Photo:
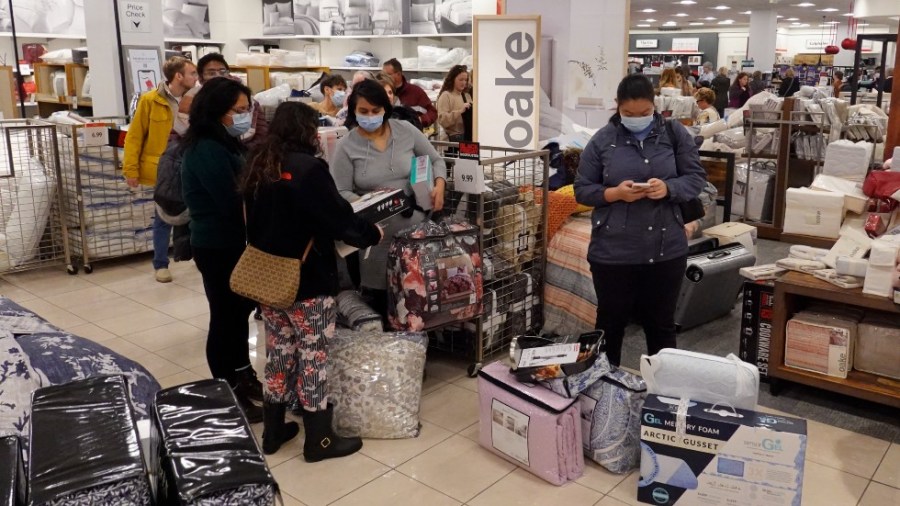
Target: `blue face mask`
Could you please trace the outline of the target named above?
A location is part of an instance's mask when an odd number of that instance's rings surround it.
[[[369,116],[361,115],[357,115],[356,118],[358,125],[364,130],[370,133],[374,132],[379,129],[382,125],[384,121],[384,115],[375,115]]]
[[[343,107],[346,97],[346,92],[342,90],[336,90],[332,96],[331,100],[335,107]]]
[[[227,132],[234,137],[240,137],[249,131],[252,125],[252,112],[248,112],[244,113],[232,115],[233,125],[225,125]]]
[[[621,122],[623,126],[632,132],[635,133],[641,132],[651,125],[654,119],[654,115],[651,114],[650,116],[630,117],[621,116]]]

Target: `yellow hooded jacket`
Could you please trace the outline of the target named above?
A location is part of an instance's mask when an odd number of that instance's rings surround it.
[[[166,149],[169,136],[172,130],[174,121],[174,112],[178,104],[164,83],[160,83],[157,89],[146,93],[141,97],[125,138],[123,172],[125,178],[138,178],[140,185],[155,186],[157,177],[157,168],[159,159]]]

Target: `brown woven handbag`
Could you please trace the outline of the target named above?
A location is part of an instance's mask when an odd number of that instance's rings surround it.
[[[230,287],[233,292],[264,305],[279,309],[288,309],[294,304],[299,287],[301,267],[310,251],[314,240],[310,239],[302,258],[298,259],[279,256],[267,253],[248,244],[243,252],[230,277]]]

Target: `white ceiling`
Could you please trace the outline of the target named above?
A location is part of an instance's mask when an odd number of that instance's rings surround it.
[[[820,29],[823,23],[835,21],[845,24],[848,18],[843,15],[850,12],[851,0],[697,0],[686,5],[680,0],[631,0],[631,30],[650,30],[675,27],[685,30],[732,27],[749,27],[751,10],[775,10],[779,16],[778,28]],[[885,19],[859,28],[859,32],[869,29],[886,28]],[[823,13],[822,9],[835,9],[837,10]],[[646,9],[652,9],[656,12],[642,12]],[[716,7],[728,7],[728,9],[716,9]],[[667,26],[668,21],[676,24]],[[862,25],[867,21],[858,21]],[[797,6],[803,2],[805,6]]]

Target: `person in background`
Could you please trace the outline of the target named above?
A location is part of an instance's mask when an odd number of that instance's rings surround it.
[[[393,58],[383,64],[383,72],[393,79],[397,96],[400,100],[401,104],[414,110],[419,114],[419,121],[424,129],[430,126],[437,120],[437,112],[434,106],[423,89],[417,86],[408,83],[403,73],[402,66],[397,59]]]
[[[841,89],[843,85],[843,81],[844,75],[842,71],[836,70],[834,73],[833,84],[832,82],[833,90],[833,96],[838,98],[840,97]]]
[[[360,71],[356,71],[353,75],[351,82],[351,88],[363,81],[367,79],[376,79],[372,72],[363,70]]]
[[[728,70],[725,66],[718,68],[718,73],[711,83],[710,87],[715,93],[716,97],[715,106],[716,110],[720,117],[724,117],[724,113],[725,109],[728,104],[728,95],[731,82],[728,76]]]
[[[434,190],[431,195],[431,208],[436,212],[443,209],[447,171],[445,162],[425,136],[410,123],[391,118],[393,108],[384,89],[377,81],[367,80],[357,85],[349,103],[348,123],[358,124],[338,146],[331,168],[338,190],[347,201],[352,202],[369,192],[382,188],[401,188],[413,200],[410,179],[413,158],[426,155],[431,159]],[[360,253],[361,286],[373,302],[373,308],[383,316],[387,316],[387,254],[390,245],[386,242]],[[386,237],[393,237],[396,232],[422,221],[426,213],[416,204],[410,213],[398,215],[383,223]]]
[[[375,79],[383,86],[385,91],[388,95],[389,100],[392,105],[396,107],[401,105],[400,104],[399,100],[396,96],[396,89],[394,85],[393,79],[383,72],[379,72]]]
[[[714,106],[716,102],[716,94],[711,88],[701,88],[695,93],[694,97],[700,110],[700,112],[694,123],[695,126],[705,125],[719,120],[720,117]]]
[[[347,93],[347,84],[344,78],[338,74],[331,74],[321,80],[319,87],[324,97],[321,102],[311,104],[311,106],[322,114],[328,116],[335,117],[345,104]]]
[[[241,198],[238,192],[238,178],[244,164],[245,147],[238,139],[252,127],[251,91],[235,80],[217,78],[207,81],[195,98],[190,112],[189,127],[182,141],[182,192],[191,217],[190,240],[196,266],[201,274],[210,312],[206,351],[208,365],[214,378],[227,380],[250,423],[262,422],[262,410],[250,400],[262,402],[262,386],[250,364],[248,319],[256,303],[233,292],[229,283],[232,272],[247,245]]]
[[[734,108],[742,108],[751,95],[749,84],[749,75],[745,72],[740,72],[736,77],[728,92],[729,101],[727,106]]]
[[[893,74],[893,68],[888,68],[885,73],[886,77],[881,88],[884,93],[892,93],[894,79]]]
[[[438,121],[444,132],[443,139],[453,142],[472,141],[472,97],[468,94],[469,78],[467,67],[463,65],[456,65],[450,70],[443,83],[437,103]]]
[[[266,332],[266,358],[264,391],[262,448],[265,454],[271,455],[300,432],[297,422],[285,423],[286,407],[296,402],[301,405],[305,430],[304,457],[307,462],[346,456],[359,450],[363,444],[359,437],[342,438],[332,431],[333,406],[328,403],[326,372],[329,339],[333,337],[336,318],[335,296],[338,292],[338,277],[334,241],[339,240],[360,249],[378,244],[383,239],[379,227],[356,216],[350,204],[339,194],[326,162],[322,160],[317,131],[318,115],[314,108],[298,102],[286,102],[278,106],[272,121],[267,142],[252,150],[241,180],[240,189],[246,203],[248,243],[269,254],[303,260],[300,284],[294,305],[285,310],[263,305],[262,311]]]
[[[782,97],[792,97],[796,92],[800,90],[800,82],[795,76],[794,68],[788,68],[786,71],[779,89],[778,95]]]
[[[176,125],[176,114],[183,96],[196,85],[198,78],[197,67],[188,59],[175,56],[166,61],[163,68],[165,82],[161,82],[156,89],[142,94],[126,136],[124,146],[123,174],[129,187],[136,188],[140,185],[155,186],[159,160],[166,150],[169,137]],[[152,264],[157,282],[166,283],[173,281],[168,268],[169,262],[168,253],[172,226],[165,222],[154,212],[152,233],[153,237],[154,253]]]
[[[673,68],[667,68],[662,71],[660,76],[659,83],[659,89],[661,90],[664,88],[677,89],[681,89],[677,81],[677,71]]]
[[[767,86],[764,79],[761,71],[754,71],[750,82],[750,86],[751,96],[757,94],[766,90]]]
[[[582,153],[574,186],[577,203],[594,207],[588,257],[597,296],[597,313],[596,328],[605,331],[608,358],[612,364],[619,365],[625,329],[633,315],[641,323],[646,337],[647,353],[653,355],[662,349],[676,347],[674,313],[686,265],[688,243],[679,204],[698,197],[707,178],[693,138],[683,126],[676,122],[668,122],[655,111],[653,85],[642,75],[630,75],[621,80],[617,90],[618,111],[605,126],[592,137]]]
[[[676,87],[680,88],[682,92],[682,96],[693,97],[694,87],[689,79],[690,71],[688,66],[685,65],[680,67],[676,68]]]
[[[199,81],[201,86],[210,80],[220,76],[240,81],[237,77],[231,75],[229,65],[222,55],[218,53],[209,53],[198,60]],[[260,105],[253,100],[253,116],[250,130],[239,139],[249,148],[254,146],[264,141],[268,128],[268,123]],[[199,92],[199,87],[187,94],[179,109],[180,114],[186,118],[190,111],[191,100],[195,94]]]
[[[698,81],[699,87],[710,87],[712,82],[715,78],[716,74],[713,69],[713,64],[708,61],[703,63],[702,72],[699,77]]]

